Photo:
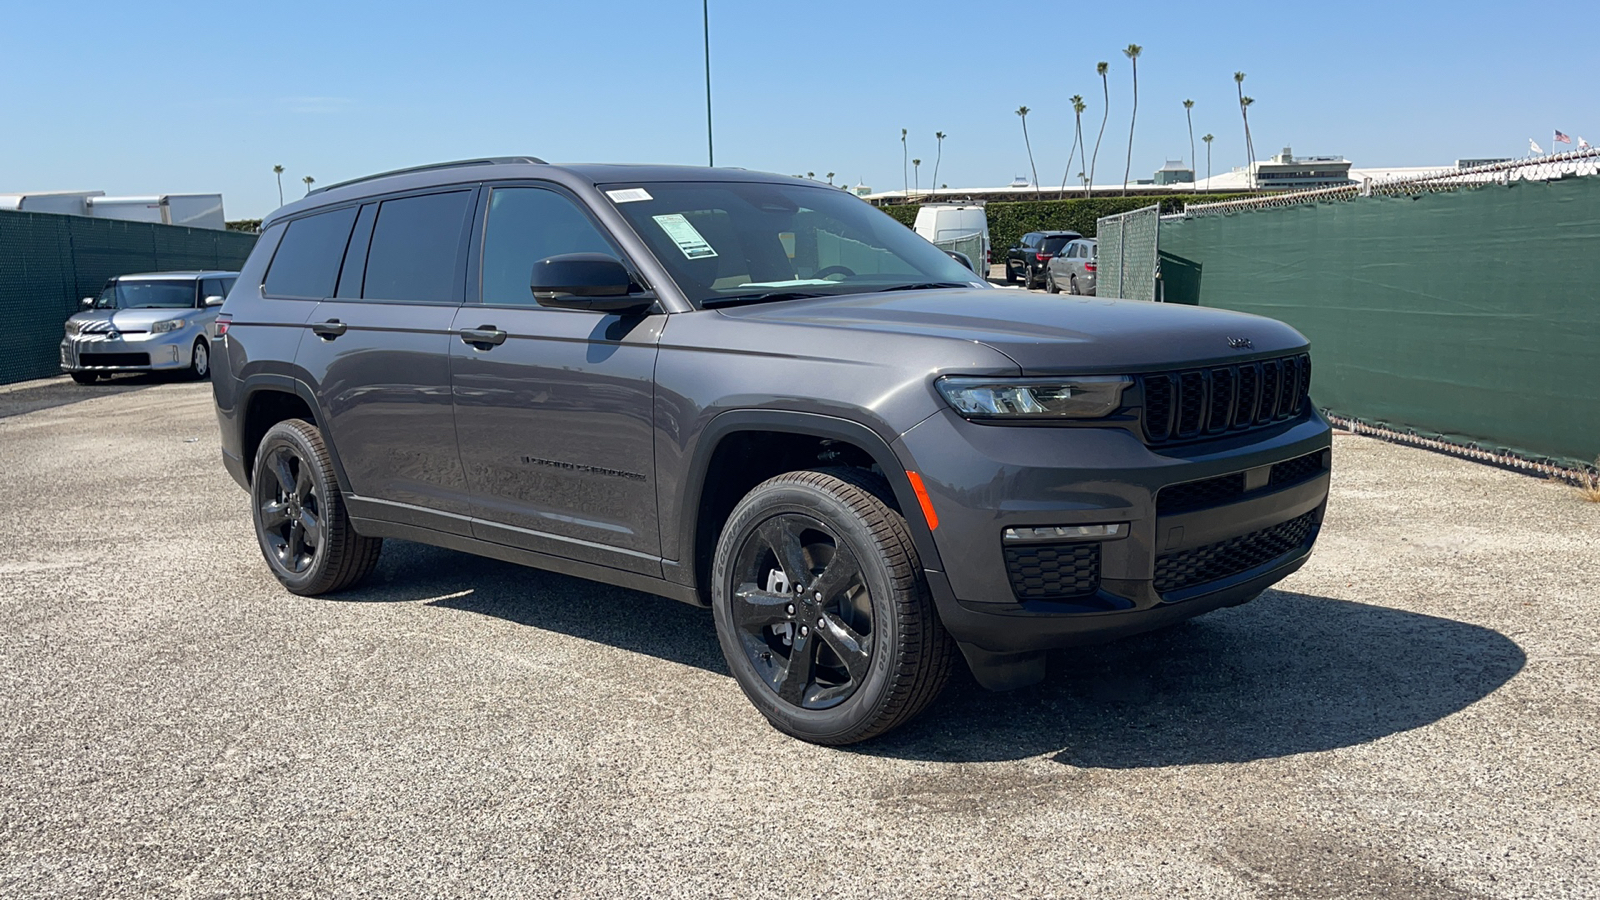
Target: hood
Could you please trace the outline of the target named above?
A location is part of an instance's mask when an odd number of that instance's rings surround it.
[[[179,318],[190,320],[200,314],[215,311],[209,310],[166,308],[143,309],[93,310],[80,312],[70,317],[69,321],[80,322],[80,333],[91,333],[99,331],[146,332],[156,322]]]
[[[965,289],[848,295],[722,309],[723,316],[785,324],[886,332],[980,342],[1010,357],[1028,374],[1148,371],[1277,356],[1305,349],[1307,341],[1298,331],[1276,320],[1232,311],[1172,304],[1044,294],[1005,289]]]

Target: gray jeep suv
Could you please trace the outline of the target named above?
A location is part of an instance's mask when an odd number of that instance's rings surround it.
[[[939,694],[960,652],[981,684],[1002,690],[1042,679],[1045,651],[1145,631],[1253,598],[1304,563],[1320,528],[1329,484],[1330,428],[1310,403],[1307,340],[1278,321],[1210,309],[995,290],[913,232],[846,192],[805,181],[732,169],[550,164],[518,157],[427,166],[323,188],[271,215],[216,324],[214,389],[227,469],[250,492],[256,534],[270,570],[291,592],[316,595],[353,586],[375,568],[383,538],[410,539],[615,584],[710,608],[729,669],[750,700],[780,730],[809,741],[838,745],[877,736],[912,718]]]

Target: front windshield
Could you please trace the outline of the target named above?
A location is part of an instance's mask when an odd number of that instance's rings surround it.
[[[608,185],[603,188],[691,301],[700,306],[901,289],[916,285],[986,287],[981,278],[900,223],[861,200],[837,188],[788,184],[681,182],[622,186]]]
[[[196,302],[195,285],[193,281],[129,281],[123,280],[107,286],[98,297],[95,304],[96,309],[193,308]]]

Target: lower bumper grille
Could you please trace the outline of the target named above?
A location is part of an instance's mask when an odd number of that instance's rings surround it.
[[[148,353],[90,353],[84,352],[79,354],[79,365],[87,367],[148,367],[150,363],[150,357]]]
[[[1306,513],[1300,517],[1248,534],[1158,558],[1156,562],[1154,588],[1160,594],[1217,581],[1262,565],[1305,545],[1314,529],[1314,513]]]
[[[1085,543],[1023,544],[1004,547],[1004,553],[1009,579],[1015,595],[1022,600],[1063,600],[1093,596],[1100,588],[1101,547],[1099,543]]]

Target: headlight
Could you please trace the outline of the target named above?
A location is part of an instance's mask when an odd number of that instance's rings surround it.
[[[184,319],[175,319],[171,320],[159,321],[153,324],[151,329],[153,333],[157,334],[166,333],[178,330],[184,327],[186,323]]]
[[[947,376],[939,379],[935,385],[943,397],[962,415],[967,418],[1046,419],[1059,418],[1082,419],[1100,418],[1110,414],[1120,406],[1122,394],[1132,382],[1126,376],[1091,376],[1047,379],[1014,379]]]
[[[64,323],[64,328],[66,336],[74,336],[78,334],[80,329],[80,322],[69,320]]]

